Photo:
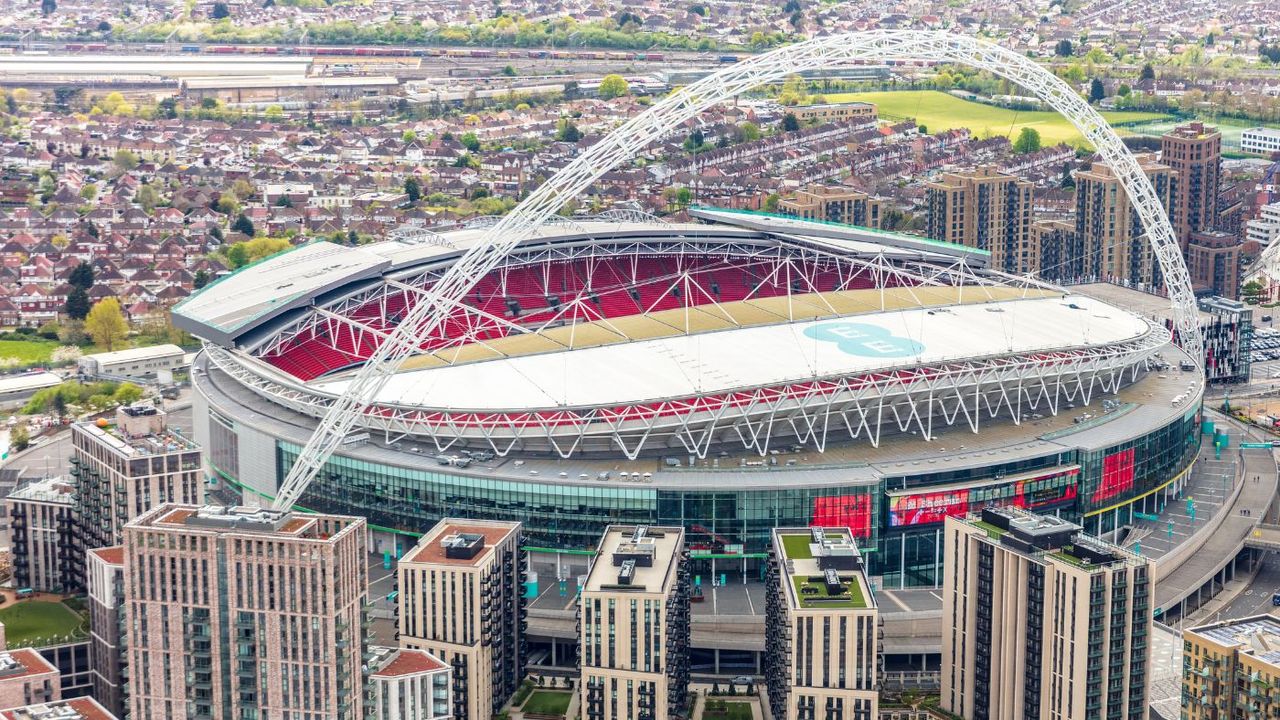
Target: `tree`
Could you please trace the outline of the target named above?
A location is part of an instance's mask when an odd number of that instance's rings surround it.
[[[122,148],[116,152],[113,159],[113,163],[122,173],[130,171],[134,169],[138,166],[139,162],[137,155],[130,151]]]
[[[80,287],[73,287],[67,296],[64,307],[64,311],[67,316],[74,320],[84,320],[91,309],[91,301],[85,289]]]
[[[194,275],[193,282],[193,287],[196,289],[204,288],[210,281],[209,273],[204,269],[198,269]]]
[[[221,20],[230,16],[230,12],[228,7],[225,2],[218,1],[213,4],[210,14],[210,18],[214,20]]]
[[[785,132],[794,132],[799,130],[800,128],[798,119],[795,114],[788,112],[782,117],[782,130]]]
[[[764,202],[764,210],[767,212],[776,212],[780,201],[780,196],[776,193],[771,193],[766,198]]]
[[[78,265],[74,267],[68,278],[68,283],[74,287],[82,289],[87,291],[92,287],[95,281],[95,273],[92,265],[82,260]]]
[[[56,0],[41,0],[41,11],[43,15],[48,16],[55,12],[57,8]]]
[[[699,129],[694,129],[684,141],[683,146],[686,151],[695,152],[704,146],[705,138],[703,132]]]
[[[515,69],[512,65],[508,64],[502,68],[502,75],[509,77],[514,77],[517,75],[517,71]]]
[[[352,246],[356,246],[360,244],[360,238],[358,232],[354,229],[349,229],[347,236],[348,243]]]
[[[470,152],[478,152],[481,148],[481,144],[475,133],[468,131],[459,138],[459,142]]]
[[[567,119],[563,119],[559,122],[556,137],[558,141],[576,143],[581,138],[581,134],[577,127],[572,122]]]
[[[752,122],[748,121],[744,121],[738,125],[738,129],[743,142],[749,142],[759,140],[761,135],[759,126]]]
[[[241,206],[239,199],[233,192],[223,192],[215,204],[215,209],[223,214],[230,215],[236,214],[240,212]]]
[[[160,195],[155,186],[148,184],[141,185],[133,198],[146,213],[150,214],[161,201]]]
[[[403,186],[404,191],[408,197],[408,201],[411,205],[415,205],[419,201],[422,196],[421,187],[417,179],[413,177],[409,177],[404,181]]]
[[[1100,79],[1095,78],[1090,82],[1089,97],[1090,103],[1097,103],[1106,97],[1105,89]]]
[[[1144,64],[1140,72],[1140,80],[1156,80],[1156,74],[1153,66],[1149,63]]]
[[[92,183],[86,183],[81,189],[80,194],[81,198],[91,203],[97,197],[98,188],[96,184]]]
[[[1127,97],[1133,92],[1129,85],[1125,84],[1121,84],[1117,90],[1117,95],[1120,97]]]
[[[1241,291],[1243,300],[1249,304],[1256,304],[1260,301],[1263,294],[1264,288],[1262,284],[1256,280],[1251,280],[1243,284]]]
[[[1042,143],[1040,134],[1036,129],[1029,127],[1024,127],[1015,142],[1013,148],[1017,153],[1024,154],[1036,152],[1041,149]]]
[[[30,444],[30,435],[27,426],[24,424],[14,426],[10,432],[10,436],[9,443],[12,452],[19,452],[26,449]]]
[[[239,232],[247,236],[252,237],[256,236],[256,230],[251,220],[245,215],[242,212],[231,225],[231,231]]]
[[[227,263],[229,267],[234,270],[248,264],[248,252],[245,243],[237,242],[228,247],[226,251]]]
[[[88,313],[85,319],[85,330],[97,345],[109,352],[116,348],[128,337],[128,326],[123,315],[119,301],[113,297],[108,297],[96,303]]]
[[[177,117],[177,100],[173,97],[165,97],[158,102],[156,110],[156,117],[162,119],[173,119]]]
[[[599,88],[599,94],[602,99],[611,99],[629,94],[629,85],[625,79],[621,76],[616,74],[610,74],[602,78]]]
[[[130,382],[123,382],[117,388],[113,395],[113,400],[120,405],[130,405],[136,402],[142,398],[144,393],[143,389],[137,385]]]
[[[267,106],[263,114],[267,120],[273,122],[279,122],[283,120],[284,116],[284,111],[282,106],[278,104],[274,104]]]
[[[1070,40],[1064,39],[1059,41],[1055,47],[1055,54],[1062,57],[1069,57],[1075,54],[1073,43]]]

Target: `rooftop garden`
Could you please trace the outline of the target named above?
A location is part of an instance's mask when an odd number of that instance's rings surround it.
[[[828,608],[864,608],[868,607],[859,582],[855,580],[842,582],[841,586],[842,590],[835,594],[829,594],[822,576],[807,576],[799,575],[792,578],[801,608],[805,609]]]

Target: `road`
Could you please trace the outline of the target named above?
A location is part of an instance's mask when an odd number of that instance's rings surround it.
[[[1214,620],[1236,618],[1265,613],[1272,613],[1280,615],[1280,609],[1272,604],[1272,595],[1280,592],[1280,556],[1274,553],[1265,553],[1259,571],[1247,590],[1242,593],[1231,603],[1218,612]]]

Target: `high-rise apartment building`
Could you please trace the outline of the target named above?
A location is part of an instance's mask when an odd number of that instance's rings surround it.
[[[1280,619],[1269,615],[1257,615],[1191,628],[1183,631],[1182,720],[1224,720],[1236,718],[1271,718],[1280,715],[1280,629]]]
[[[874,720],[878,717],[879,627],[877,606],[850,528],[814,528],[775,529],[767,577],[765,673],[772,716],[778,720]]]
[[[973,171],[962,173],[946,173],[938,180],[927,183],[928,223],[928,237],[991,252],[990,267],[1010,273],[1035,272],[1040,267],[1031,242],[1031,228],[1034,208],[1032,183],[1001,172],[991,166],[982,166]]]
[[[778,213],[805,219],[841,223],[876,229],[881,228],[883,201],[851,188],[825,185],[809,185],[780,200],[778,206]]]
[[[1214,129],[1205,127],[1202,122],[1193,122],[1177,127],[1161,137],[1161,162],[1172,169],[1177,175],[1173,194],[1173,211],[1170,216],[1182,247],[1186,249],[1193,233],[1216,229],[1219,211],[1219,188],[1221,173],[1221,134]]]
[[[89,666],[94,697],[112,714],[123,717],[125,710],[124,645],[124,619],[122,611],[124,599],[124,551],[121,545],[90,550],[86,555],[87,601],[90,617],[90,659]]]
[[[73,500],[75,489],[69,478],[57,477],[32,482],[12,492],[5,500],[9,518],[14,587],[32,589],[39,592],[79,592],[82,588],[77,568],[80,560],[75,556],[78,536],[74,529]]]
[[[141,404],[117,409],[114,423],[104,421],[75,423],[72,427],[72,474],[76,487],[75,513],[77,530],[81,538],[77,575],[83,584],[83,550],[121,544],[123,526],[134,518],[165,503],[198,505],[203,503],[204,491],[200,447],[193,441],[168,427],[165,413],[150,405]]]
[[[1038,268],[1033,270],[1038,278],[1054,282],[1070,283],[1086,277],[1085,269],[1086,265],[1081,238],[1073,221],[1058,219],[1045,219],[1034,222],[1031,228],[1032,246],[1038,259]]]
[[[248,508],[163,504],[125,525],[123,535],[125,612],[127,619],[128,707],[131,720],[160,720],[306,718],[313,720],[363,720],[364,609],[367,603],[367,553],[365,521],[360,518]]]
[[[689,578],[683,528],[610,525],[602,536],[579,598],[578,617],[580,651],[580,701],[583,720],[663,720],[685,716],[688,702],[690,617],[689,612]]]
[[[1112,168],[1106,163],[1095,161],[1090,169],[1078,171],[1075,176],[1076,188],[1076,225],[1080,263],[1069,256],[1063,259],[1072,263],[1069,277],[1122,283],[1150,291],[1159,289],[1163,283],[1159,268],[1139,217]],[[1160,202],[1172,216],[1172,190],[1176,183],[1176,174],[1170,167],[1157,163],[1152,155],[1138,155],[1140,166],[1152,184]]]
[[[450,689],[452,682],[452,668],[426,651],[403,648],[371,647],[366,694],[366,717],[372,720],[447,720],[454,717]]]
[[[399,561],[397,578],[400,642],[403,647],[426,650],[452,667],[453,717],[457,720],[486,720],[495,715],[523,681],[526,653],[523,577],[527,560],[522,549],[522,524],[512,522],[442,519]]]
[[[946,518],[942,624],[942,708],[970,720],[1036,719],[1139,720],[1146,718],[1153,586],[1151,562],[1082,532],[1079,526],[1053,516],[1042,516],[1016,508],[985,508],[978,518]]]
[[[1235,235],[1222,231],[1210,230],[1193,232],[1185,252],[1186,262],[1193,286],[1198,292],[1230,299],[1238,299],[1241,285],[1241,269],[1240,265],[1241,243]]]

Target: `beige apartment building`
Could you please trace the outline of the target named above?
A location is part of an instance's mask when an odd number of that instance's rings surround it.
[[[662,720],[685,716],[689,678],[688,652],[690,631],[688,570],[683,528],[610,525],[602,536],[579,599],[578,616],[581,667],[579,687],[583,720]]]
[[[1280,619],[1270,615],[1248,616],[1183,630],[1182,720],[1227,720],[1233,718],[1272,718],[1280,715]]]
[[[1069,279],[1089,279],[1131,284],[1144,289],[1159,288],[1163,283],[1156,260],[1139,218],[1113,169],[1107,163],[1095,161],[1089,170],[1076,171],[1076,246],[1073,253],[1065,253],[1062,260],[1070,267],[1059,276]],[[1160,203],[1173,218],[1174,212],[1173,204],[1177,173],[1148,154],[1137,155],[1140,167],[1151,182]]]
[[[526,649],[523,581],[526,558],[521,548],[523,532],[521,523],[493,521],[444,519],[432,528],[398,563],[398,602],[400,642],[403,647],[426,650],[453,667],[452,716],[458,720],[487,720],[499,710],[523,681]]]
[[[1081,532],[1081,527],[1056,517],[1009,507],[984,509],[980,516],[946,519],[942,622],[942,708],[970,720],[1119,718],[1135,720],[1146,719],[1153,587],[1152,568],[1148,560]]]
[[[928,236],[933,239],[991,252],[989,266],[994,269],[1017,274],[1039,271],[1040,263],[1032,243],[1031,228],[1034,212],[1033,183],[1001,172],[992,166],[981,166],[974,170],[961,173],[945,173],[938,180],[927,183]]]
[[[248,508],[163,504],[124,526],[123,543],[125,614],[127,618],[128,709],[131,720],[195,720],[201,718],[363,720],[364,607],[367,603],[367,552],[365,520],[360,518]]]
[[[146,403],[118,408],[114,421],[80,422],[72,426],[72,476],[76,485],[75,520],[80,537],[79,562],[75,572],[80,587],[84,587],[83,550],[122,544],[122,528],[134,518],[165,503],[199,505],[203,503],[205,486],[201,466],[201,449],[197,443],[168,426],[166,413]]]
[[[776,528],[773,533],[766,588],[765,674],[771,713],[776,720],[876,720],[878,716],[879,632],[878,608],[854,537],[848,528]]]
[[[875,229],[881,228],[884,201],[848,187],[820,185],[810,185],[779,200],[778,213],[804,219],[840,223]]]

